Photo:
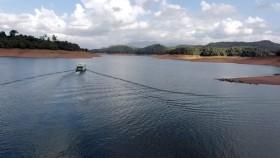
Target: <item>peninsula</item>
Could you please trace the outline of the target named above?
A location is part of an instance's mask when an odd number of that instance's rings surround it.
[[[40,58],[91,58],[98,55],[93,55],[92,53],[88,53],[88,49],[79,48],[81,47],[77,44],[68,42],[69,41],[59,41],[57,37],[58,36],[53,35],[49,38],[46,34],[37,38],[33,36],[29,35],[24,35],[20,34],[15,30],[11,30],[8,35],[3,31],[0,32],[0,57],[17,57]]]

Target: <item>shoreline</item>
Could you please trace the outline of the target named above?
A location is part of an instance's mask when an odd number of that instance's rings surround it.
[[[89,58],[97,57],[99,56],[90,53],[77,51],[73,51],[58,50],[32,49],[20,49],[17,48],[13,49],[0,49],[0,57],[5,57],[24,58],[86,58],[84,59]]]
[[[223,78],[215,79],[215,80],[227,82],[238,83],[248,84],[259,85],[263,84],[266,85],[280,85],[280,75],[275,75],[273,76],[266,76],[252,77],[230,78]]]
[[[228,63],[243,64],[256,65],[260,65],[273,66],[280,67],[280,56],[259,57],[228,57],[222,56],[206,57],[202,57],[198,55],[152,55],[150,56],[155,58],[162,59],[167,59],[180,60],[184,60],[194,62],[205,62],[224,63]]]
[[[192,62],[203,62],[224,63],[245,64],[252,65],[256,65],[271,66],[280,67],[280,57],[276,56],[268,57],[221,57],[223,56],[217,57],[203,57],[196,55],[152,55],[151,57],[162,59],[183,60],[189,61]],[[267,85],[280,85],[280,75],[278,74],[279,75],[266,76],[248,77],[228,78],[224,78],[214,79],[220,81],[236,83],[251,84],[258,85],[262,84]]]

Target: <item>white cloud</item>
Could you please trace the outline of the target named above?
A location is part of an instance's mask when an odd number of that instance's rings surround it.
[[[201,12],[197,13],[190,10],[179,5],[172,4],[165,0],[137,0],[134,4],[127,0],[81,0],[81,3],[75,5],[75,10],[71,13],[66,13],[59,16],[52,10],[43,8],[35,10],[34,14],[9,14],[0,12],[0,30],[10,31],[10,29],[15,29],[24,34],[31,34],[37,36],[44,34],[56,34],[60,40],[67,40],[80,44],[81,46],[91,48],[102,47],[114,44],[124,44],[137,41],[155,41],[163,43],[177,43],[204,44],[208,42],[222,41],[243,40],[261,40],[264,38],[273,40],[280,42],[279,35],[273,32],[266,20],[260,17],[250,16],[246,18],[240,16],[236,16],[237,11],[237,7],[227,4],[208,3],[205,1],[201,1]],[[157,4],[158,8],[152,10],[149,7]]]
[[[143,29],[147,28],[149,24],[146,22],[136,22],[138,23],[134,23],[130,25],[127,25],[120,28],[123,30],[132,30],[139,29]]]
[[[250,35],[254,32],[254,29],[247,26],[242,21],[236,20],[229,18],[222,20],[211,25],[210,25],[206,31],[209,37],[214,39],[233,38],[237,38],[241,36]]]
[[[78,29],[85,30],[90,28],[92,24],[85,12],[85,10],[80,4],[76,4],[76,8],[73,14],[72,13],[72,17],[74,20],[69,24],[70,28],[74,29]]]
[[[202,11],[204,14],[218,16],[232,14],[237,12],[235,7],[231,5],[227,4],[221,4],[211,3],[213,4],[208,3],[205,1],[201,1],[200,6],[201,4],[202,10]]]
[[[237,20],[233,20],[229,18],[227,19],[222,21],[221,24],[225,33],[229,35],[233,35],[238,34],[241,32],[242,32],[243,23],[242,22]]]
[[[31,16],[31,22],[35,30],[49,31],[56,32],[61,32],[65,28],[66,24],[62,19],[55,14],[53,10],[49,10],[42,7],[39,11],[39,9],[35,9],[35,16]],[[27,20],[26,22],[28,22]]]
[[[129,23],[135,22],[135,21],[139,15],[144,14],[144,10],[140,7],[136,5],[132,6],[129,0],[82,0],[83,3],[87,9],[93,10],[93,15],[102,15],[106,16],[102,18],[110,18],[112,21],[126,24]]]
[[[158,2],[162,0],[136,0],[137,7],[138,6],[139,6],[145,10],[149,10],[150,7],[154,5]]]
[[[268,24],[267,23],[265,20],[259,17],[254,17],[256,18],[249,16],[251,17],[249,17],[244,21],[249,25],[254,27],[265,28],[266,28]]]
[[[272,7],[277,10],[280,11],[280,3],[275,3],[270,5],[272,6]]]
[[[247,22],[247,23],[251,24],[256,23],[260,23],[264,22],[264,19],[258,17],[252,18],[254,17],[250,17],[246,20]]]
[[[243,33],[248,35],[253,33],[255,31],[251,28],[244,28],[243,31]]]
[[[53,10],[48,10],[43,7],[40,9],[35,9],[35,15],[27,14],[20,14],[18,15],[14,14],[10,14],[0,13],[0,25],[4,25],[6,26],[2,29],[9,28],[13,28],[21,30],[25,32],[33,32],[31,33],[38,32],[45,32],[43,33],[50,32],[62,32],[66,26],[66,24],[64,20],[63,20],[58,16],[57,16]]]

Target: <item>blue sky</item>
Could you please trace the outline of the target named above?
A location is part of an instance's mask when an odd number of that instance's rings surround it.
[[[34,9],[37,8],[41,8],[42,6],[46,8],[54,10],[57,14],[70,13],[75,9],[75,4],[80,3],[80,1],[78,0],[54,0],[23,0],[0,0],[1,5],[0,8],[3,12],[4,11],[8,13],[34,13]]]
[[[85,47],[93,48],[117,44],[123,44],[140,41],[157,41],[164,44],[204,44],[209,42],[224,41],[242,41],[271,40],[279,43],[280,29],[280,3],[276,0],[248,0],[244,1],[232,0],[203,0],[201,1],[193,0],[92,0],[25,0],[0,0],[0,30],[8,31],[11,29],[16,29],[22,33],[37,36],[44,34],[50,35],[55,34],[62,40],[68,40],[79,44]]]

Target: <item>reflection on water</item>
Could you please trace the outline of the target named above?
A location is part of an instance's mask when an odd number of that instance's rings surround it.
[[[115,57],[108,56],[89,60],[57,59],[23,59],[1,58],[0,95],[0,157],[132,157],[278,157],[280,143],[279,86],[268,86],[242,85],[215,81],[214,78],[223,77],[268,75],[280,72],[280,68],[262,66],[204,63],[193,63],[181,61],[162,60],[145,57]],[[88,71],[84,73],[67,72],[80,62],[87,63],[90,70],[108,75],[107,77]],[[46,76],[39,76],[43,74],[49,74]],[[54,74],[49,73],[61,72],[65,72]]]

